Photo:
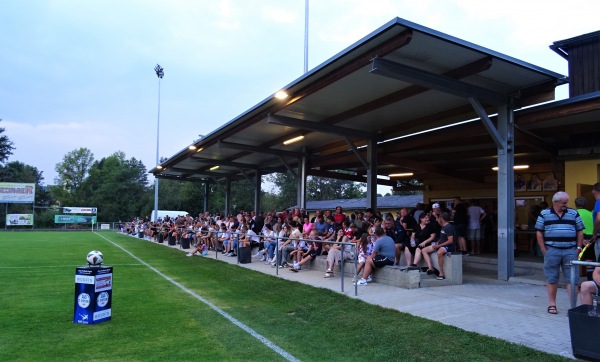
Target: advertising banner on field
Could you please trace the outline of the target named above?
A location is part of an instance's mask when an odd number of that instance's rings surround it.
[[[30,226],[33,225],[33,214],[7,214],[6,217],[6,225],[9,226],[17,226],[26,225]]]
[[[33,203],[35,199],[35,183],[16,183],[0,182],[0,203]]]
[[[93,214],[97,213],[97,208],[93,207],[63,207],[63,213],[68,214]]]
[[[73,322],[79,324],[95,324],[110,320],[112,313],[112,280],[113,266],[101,267],[89,266],[87,267],[77,267],[75,275],[74,317]]]
[[[54,222],[58,224],[95,224],[96,222],[96,216],[91,216],[71,215],[55,215],[55,220]]]

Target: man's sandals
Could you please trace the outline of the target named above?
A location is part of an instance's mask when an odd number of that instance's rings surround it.
[[[557,314],[557,310],[556,306],[552,306],[552,305],[548,307],[547,311],[549,314],[553,314],[556,315]]]

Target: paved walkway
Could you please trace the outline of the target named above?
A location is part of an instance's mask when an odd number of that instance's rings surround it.
[[[518,282],[512,281],[506,282],[484,277],[465,274],[463,279],[464,285],[451,286],[429,287],[409,290],[376,283],[358,287],[357,295],[349,277],[344,278],[344,292],[341,291],[341,280],[338,273],[334,278],[323,278],[324,272],[305,270],[295,273],[285,269],[279,269],[279,277],[319,287],[327,288],[353,298],[357,298],[369,303],[397,310],[478,333],[525,345],[536,349],[574,359],[572,352],[567,311],[571,306],[565,289],[559,289],[557,301],[559,315],[549,315],[546,310],[548,304],[545,286],[535,280],[528,284],[527,279],[517,278]],[[249,264],[240,264],[240,266],[275,276],[277,270],[255,259]],[[450,313],[435,310],[442,302],[446,305],[450,304],[452,308]],[[234,264],[238,258],[226,257],[219,253],[218,260]],[[213,252],[204,257],[194,256],[194,258],[216,258]],[[422,274],[422,278],[430,278],[426,274]]]

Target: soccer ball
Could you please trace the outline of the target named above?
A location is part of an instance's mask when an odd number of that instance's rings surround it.
[[[86,258],[90,266],[91,265],[100,265],[103,261],[103,255],[100,251],[96,250],[94,250],[88,253]]]

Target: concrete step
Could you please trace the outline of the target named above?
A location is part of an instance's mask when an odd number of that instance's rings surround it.
[[[471,256],[463,256],[463,267],[466,272],[475,272],[479,270],[486,271],[498,271],[498,261],[496,255],[484,256]],[[526,258],[521,257],[515,258],[514,267],[515,276],[543,275],[543,259],[533,256]]]

